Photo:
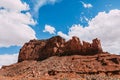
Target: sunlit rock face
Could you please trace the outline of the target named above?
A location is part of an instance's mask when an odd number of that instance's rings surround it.
[[[43,40],[31,40],[27,43],[25,43],[23,47],[21,49],[19,53],[18,63],[19,62],[26,60],[43,60],[49,57],[54,56],[62,56],[77,55],[93,55],[102,53],[103,51],[102,49],[100,40],[98,39],[97,38],[92,41],[92,43],[86,42],[85,41],[81,42],[79,38],[75,36],[71,37],[73,38],[67,41],[61,37],[60,36],[56,36],[49,39]]]

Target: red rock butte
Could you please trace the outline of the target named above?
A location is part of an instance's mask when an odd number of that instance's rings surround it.
[[[85,41],[81,42],[79,38],[75,37],[75,36],[71,39],[67,41],[61,37],[60,36],[56,36],[49,39],[43,40],[30,40],[27,44],[26,42],[22,48],[21,48],[18,59],[18,63],[13,64],[8,66],[3,66],[0,70],[0,80],[120,80],[120,55],[111,54],[107,52],[103,52],[101,45],[100,40],[96,38],[97,39],[92,40],[92,43],[86,42]]]
[[[43,40],[31,40],[27,43],[25,43],[23,47],[21,49],[19,55],[18,62],[20,62],[26,60],[43,60],[52,56],[62,56],[77,55],[93,55],[102,53],[103,51],[102,49],[100,40],[96,38],[97,39],[92,40],[92,43],[86,42],[85,41],[81,42],[79,38],[74,36],[72,37],[73,38],[67,41],[61,37],[60,36],[56,36],[49,39]]]

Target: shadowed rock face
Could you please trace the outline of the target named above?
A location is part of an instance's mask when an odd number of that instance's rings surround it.
[[[93,55],[103,52],[102,49],[101,45],[100,40],[97,39],[97,38],[92,41],[92,43],[90,43],[83,41],[83,43],[81,43],[80,39],[74,36],[73,38],[68,41],[64,41],[66,40],[64,39],[63,38],[59,36],[56,36],[49,39],[43,40],[30,40],[29,42],[24,44],[24,45],[21,49],[19,55],[18,62],[20,62],[26,60],[43,60],[49,57],[57,55],[58,56],[74,55]]]

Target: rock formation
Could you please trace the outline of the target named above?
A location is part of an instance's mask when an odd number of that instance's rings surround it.
[[[34,61],[36,60],[28,61],[30,60],[20,62],[9,66],[4,66],[0,71],[0,75],[2,78],[0,77],[0,80],[65,80],[64,78],[66,78],[68,80],[119,80],[120,78],[120,56],[107,53],[103,52],[103,53],[90,56],[80,55],[62,56],[61,57],[57,56],[53,56],[46,59],[42,61]],[[91,76],[91,74],[94,77],[93,79]],[[85,79],[81,79],[81,77],[82,75],[82,78],[86,78]],[[3,77],[7,77],[5,79]]]
[[[92,43],[90,43],[83,41],[83,42],[82,44],[78,37],[73,36],[72,39],[68,40],[70,41],[65,41],[65,39],[63,39],[63,38],[59,36],[56,36],[49,39],[43,40],[31,40],[22,47],[20,51],[19,56],[18,62],[20,62],[26,60],[43,60],[47,58],[52,56],[56,56],[57,54],[57,56],[74,55],[93,55],[99,53],[103,52],[102,51],[102,49],[101,45],[100,40],[97,39],[97,38],[92,41]]]
[[[81,42],[80,39],[74,36],[73,38],[68,41],[64,41],[66,40],[59,36],[56,36],[49,39],[43,40],[31,40],[27,43],[25,43],[23,47],[21,49],[19,54],[18,63],[13,64],[9,66],[3,66],[0,70],[0,80],[119,80],[120,78],[120,55],[117,55],[111,54],[107,52],[103,52],[100,41],[97,38],[92,41],[92,43],[86,42],[85,41]]]

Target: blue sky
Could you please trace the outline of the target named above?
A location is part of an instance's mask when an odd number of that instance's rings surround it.
[[[24,43],[29,41],[31,39],[35,39],[33,38],[40,39],[44,39],[49,38],[56,35],[59,35],[68,40],[69,39],[73,36],[77,36],[78,37],[82,40],[90,41],[94,38],[98,37],[102,42],[103,48],[106,51],[113,53],[120,54],[120,48],[119,50],[120,44],[119,45],[120,41],[119,35],[120,29],[120,1],[118,0],[35,0],[8,0],[10,1],[1,0],[0,5],[0,33],[1,31],[0,38],[0,55],[4,57],[5,56],[14,55],[19,53],[19,50]],[[8,18],[4,20],[3,19],[4,17]],[[4,62],[4,61],[0,64],[1,66]],[[13,62],[15,62],[15,58]]]

